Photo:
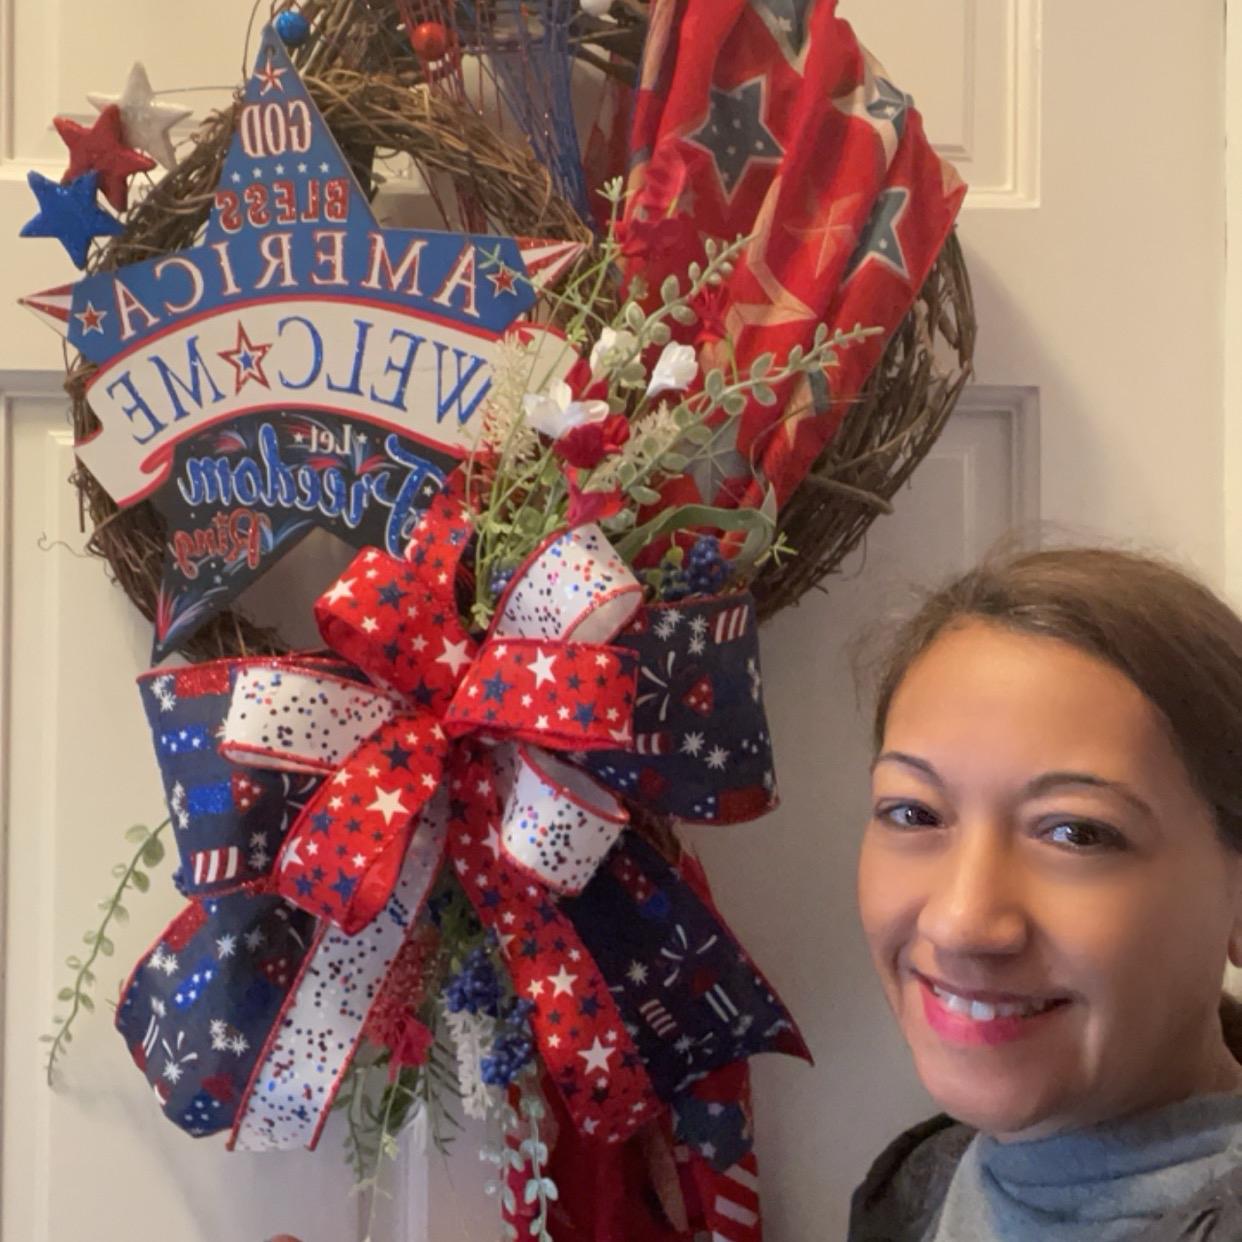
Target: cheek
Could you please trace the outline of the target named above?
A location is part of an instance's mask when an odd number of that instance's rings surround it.
[[[890,964],[886,960],[906,942],[917,923],[921,888],[920,869],[912,858],[896,858],[877,841],[869,830],[864,837],[859,859],[857,893],[861,923],[876,963]]]
[[[1167,1005],[1153,1006],[1153,998],[1181,998],[1184,1003],[1203,995],[1210,1002],[1219,988],[1223,966],[1224,940],[1229,922],[1227,910],[1208,893],[1199,898],[1190,876],[1152,870],[1085,890],[1074,886],[1045,886],[1035,923],[1048,941],[1064,983],[1098,1002],[1097,1016],[1144,1014],[1147,1021]]]

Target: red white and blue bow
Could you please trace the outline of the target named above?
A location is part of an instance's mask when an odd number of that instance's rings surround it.
[[[495,930],[518,993],[534,1002],[532,1025],[547,1070],[580,1132],[620,1142],[711,1069],[766,1049],[805,1053],[788,1014],[718,917],[667,861],[631,831],[618,793],[663,810],[685,787],[697,789],[699,819],[740,819],[766,808],[774,798],[756,662],[753,607],[743,596],[640,613],[640,588],[598,530],[586,526],[553,537],[514,578],[487,636],[477,644],[459,622],[454,585],[471,526],[459,503],[445,495],[430,506],[403,561],[373,550],[360,555],[315,607],[322,635],[338,656],[236,661],[147,678],[143,688],[180,833],[186,891],[212,894],[179,956],[162,940],[138,967],[117,1020],[171,1116],[196,1133],[232,1126],[234,1143],[245,1148],[313,1145],[340,1080],[445,857],[486,926]],[[261,977],[239,956],[213,961],[213,944],[247,943],[218,924],[249,917],[249,904],[274,898],[219,886],[224,871],[252,883],[268,853],[246,855],[230,834],[253,826],[259,805],[291,822],[267,882],[304,943]],[[200,964],[198,992],[211,1000],[173,1028],[168,1006],[186,958]],[[723,764],[721,734],[703,747],[716,702],[729,722],[742,763]],[[243,1010],[248,1022],[241,1053],[205,1046],[216,1021],[235,1029]],[[170,1087],[160,1041],[171,1038],[196,1055]],[[208,699],[216,728],[181,731],[179,708]],[[681,712],[696,725],[689,746],[673,731]],[[190,1088],[228,1098],[190,1108]],[[178,694],[193,676],[214,695]],[[675,779],[686,763],[702,768],[698,782]],[[144,1020],[164,1008],[154,1045]],[[197,806],[214,842],[197,839]],[[220,1056],[231,1057],[228,1082],[217,1072]],[[211,780],[191,779],[205,763]]]

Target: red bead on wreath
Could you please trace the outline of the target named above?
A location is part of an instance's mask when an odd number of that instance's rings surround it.
[[[447,30],[442,23],[434,21],[426,21],[417,25],[411,33],[410,39],[414,52],[424,61],[433,62],[442,58],[448,50],[449,38]]]

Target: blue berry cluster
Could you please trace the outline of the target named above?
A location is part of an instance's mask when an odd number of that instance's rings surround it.
[[[498,1014],[501,996],[501,986],[489,954],[484,947],[478,947],[468,955],[460,971],[449,979],[444,991],[445,1002],[450,1012],[458,1013],[464,1010],[473,1015],[483,1013],[494,1017]]]
[[[722,555],[718,538],[712,535],[702,535],[695,542],[681,565],[669,565],[663,576],[661,595],[665,601],[676,601],[692,595],[712,595],[720,591],[732,572],[729,561]]]
[[[445,989],[445,1003],[451,1012],[468,1012],[474,1015],[483,1014],[498,1019],[498,1029],[488,1054],[481,1059],[480,1070],[483,1083],[506,1088],[532,1059],[535,1050],[528,1020],[534,1008],[533,1001],[513,997],[502,999],[501,984],[488,949],[480,945],[468,955],[460,971],[449,980]]]
[[[515,567],[509,567],[505,568],[499,567],[493,570],[489,584],[490,589],[493,599],[499,599],[510,583],[515,573]]]
[[[528,1018],[535,1006],[530,1000],[513,998],[508,1004],[489,1054],[481,1059],[480,1069],[483,1082],[492,1086],[507,1087],[532,1060],[534,1049]]]

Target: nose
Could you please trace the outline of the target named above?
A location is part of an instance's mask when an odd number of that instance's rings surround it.
[[[949,848],[942,853],[929,877],[931,884],[918,919],[918,931],[936,950],[944,954],[1009,956],[1019,953],[1027,942],[1029,922],[1025,907],[1020,865],[1003,828],[995,824],[958,824]]]

